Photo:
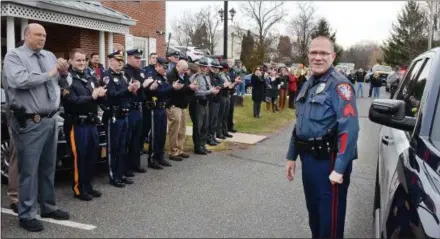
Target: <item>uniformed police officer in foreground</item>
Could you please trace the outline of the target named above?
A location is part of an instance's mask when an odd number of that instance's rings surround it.
[[[134,176],[133,172],[140,173],[146,173],[145,169],[141,167],[141,157],[139,149],[143,146],[142,133],[142,125],[143,121],[142,108],[142,104],[145,100],[145,91],[140,87],[131,97],[130,110],[128,117],[128,121],[129,125],[127,137],[127,163],[125,172],[125,176],[130,177]],[[127,50],[127,63],[123,69],[125,75],[128,80],[138,80],[142,85],[146,78],[144,71],[140,69],[140,61],[143,51],[137,49]]]
[[[130,100],[140,86],[139,81],[127,79],[122,71],[123,64],[122,63],[124,59],[120,51],[108,55],[110,65],[109,69],[103,72],[103,82],[107,87],[108,104],[110,107],[110,116],[108,117],[107,130],[107,143],[109,167],[110,184],[116,187],[125,187],[126,184],[133,184],[132,180],[127,178],[123,175],[127,161],[126,154],[126,139],[128,131],[128,116],[130,108]]]
[[[216,136],[217,131],[219,123],[219,115],[221,103],[221,98],[220,94],[216,94],[209,97],[209,125],[207,145],[214,146],[220,144],[220,141],[217,141]],[[215,59],[211,62],[211,66],[209,68],[209,75],[211,82],[212,87],[214,87],[220,90],[223,88],[224,79],[219,76],[219,72],[222,67],[217,59]]]
[[[216,95],[219,91],[219,89],[211,86],[210,79],[208,75],[207,76],[209,64],[206,58],[201,58],[197,63],[199,66],[199,72],[192,76],[190,80],[193,83],[197,83],[198,87],[196,91],[195,96],[191,101],[189,105],[189,111],[191,119],[193,123],[193,135],[192,135],[194,146],[194,153],[202,155],[206,155],[212,152],[206,148],[206,144],[208,139],[209,121],[209,115],[208,100],[211,95]]]
[[[157,89],[150,91],[155,99],[155,105],[152,111],[152,128],[148,153],[149,153],[148,157],[152,164],[159,164],[166,167],[170,167],[172,165],[164,158],[165,154],[164,150],[166,141],[167,125],[167,116],[166,109],[167,103],[170,97],[174,90],[180,90],[184,85],[176,81],[172,85],[167,83],[167,80],[165,76],[167,63],[166,58],[157,57],[156,69],[157,73],[154,78],[154,82],[151,86]]]
[[[359,127],[357,107],[353,86],[347,78],[334,71],[332,64],[335,58],[334,45],[327,37],[319,36],[313,39],[309,47],[308,57],[312,75],[303,86],[296,100],[296,123],[288,149],[286,168],[286,176],[289,181],[293,180],[295,172],[295,160],[299,154],[302,164],[302,177],[307,207],[309,214],[309,223],[313,238],[343,238],[344,230],[347,194],[352,168],[352,162],[356,157],[356,149]]]
[[[148,94],[145,95],[145,100],[143,103],[143,114],[142,135],[143,140],[142,142],[141,149],[143,153],[147,153],[147,152],[144,148],[144,143],[148,143],[149,138],[149,134],[151,130],[151,110],[153,107],[153,102],[151,96]],[[153,79],[153,78],[157,73],[155,69],[155,68],[157,61],[157,57],[158,57],[157,53],[150,53],[149,65],[143,68],[144,72],[144,73],[147,79]]]
[[[23,46],[13,49],[6,54],[4,61],[4,86],[11,112],[13,114],[11,128],[16,147],[19,173],[19,196],[18,209],[19,225],[29,231],[40,231],[44,229],[43,224],[36,219],[37,213],[36,205],[38,195],[41,217],[59,220],[68,220],[70,215],[56,207],[56,200],[54,182],[58,133],[56,114],[59,108],[61,91],[58,83],[67,77],[68,63],[63,59],[56,59],[55,55],[51,52],[43,50],[46,38],[46,30],[39,24],[33,23],[24,28],[25,42]]]
[[[97,126],[100,122],[97,114],[98,104],[103,99],[107,90],[99,85],[97,79],[86,70],[85,53],[82,49],[75,49],[70,53],[71,65],[68,77],[72,82],[69,88],[63,90],[63,105],[66,116],[72,122],[70,133],[66,136],[70,138],[69,143],[72,149],[74,170],[73,191],[75,197],[85,201],[89,201],[96,197],[100,197],[101,193],[93,188],[91,183],[94,173],[94,166],[99,156],[99,138]]]

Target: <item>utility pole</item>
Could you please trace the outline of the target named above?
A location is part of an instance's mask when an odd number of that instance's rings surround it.
[[[228,1],[224,1],[224,51],[223,55],[224,59],[227,59],[228,55],[227,53],[228,43]]]
[[[432,47],[433,32],[434,16],[434,7],[436,3],[433,1],[428,1],[428,3],[430,10],[429,28],[428,41],[428,49],[429,51]]]

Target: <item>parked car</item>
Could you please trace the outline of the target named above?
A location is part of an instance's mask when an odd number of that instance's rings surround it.
[[[167,55],[171,54],[175,52],[179,52],[179,57],[181,58],[185,58],[183,59],[188,60],[188,59],[187,55],[186,57],[184,53],[175,47],[170,47],[172,46],[168,47],[168,49],[166,55]]]
[[[368,82],[371,75],[375,73],[375,72],[379,73],[379,77],[382,81],[382,85],[386,86],[387,85],[386,82],[388,75],[392,73],[393,71],[393,70],[390,66],[380,65],[375,65],[372,69],[371,71],[367,72],[367,74],[365,76],[365,81]]]
[[[194,62],[205,56],[205,54],[202,49],[198,48],[199,47],[187,46],[173,46],[185,55],[186,54],[188,61],[193,62]]]
[[[378,139],[379,153],[377,164],[374,203],[374,229],[376,238],[440,238],[440,48],[435,48],[424,53],[413,60],[393,99],[375,99],[370,107],[369,116],[370,120],[383,125]]]
[[[56,170],[69,170],[73,169],[73,158],[71,149],[67,141],[66,136],[63,129],[63,124],[64,120],[63,115],[64,115],[62,106],[60,109],[60,115],[53,117],[57,117],[58,129],[58,136],[57,155]],[[2,178],[2,182],[6,182],[8,177],[9,162],[10,148],[10,142],[9,144],[10,137],[7,125],[7,121],[6,117],[5,106],[4,89],[1,89],[1,167],[0,171]],[[106,148],[106,136],[104,126],[102,124],[98,126],[100,150],[100,157],[97,161],[98,163],[106,161],[107,157]]]
[[[246,94],[252,94],[252,90],[251,79],[252,74],[247,74],[249,75],[244,76],[243,80],[245,83],[245,90]]]

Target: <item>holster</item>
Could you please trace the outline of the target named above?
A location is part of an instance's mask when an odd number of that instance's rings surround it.
[[[22,128],[26,128],[27,124],[26,110],[25,109],[22,105],[22,107],[18,107],[17,105],[10,105],[10,109],[12,113],[19,123],[20,127]]]
[[[298,153],[306,153],[311,154],[317,159],[330,159],[330,156],[338,151],[338,147],[337,143],[338,141],[336,135],[332,131],[322,137],[306,139],[301,139],[297,137],[295,129],[293,133],[295,140],[295,148]]]

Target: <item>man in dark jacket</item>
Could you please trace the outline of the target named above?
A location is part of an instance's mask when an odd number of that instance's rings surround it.
[[[178,81],[184,85],[180,91],[176,91],[171,95],[166,107],[168,122],[168,139],[170,147],[169,159],[175,161],[181,161],[186,158],[190,156],[182,150],[184,150],[184,143],[186,132],[186,115],[185,110],[187,109],[190,99],[194,96],[194,91],[198,89],[198,85],[190,82],[188,74],[186,73],[188,69],[188,63],[184,60],[180,60],[177,64],[166,76],[169,84],[172,85],[176,81]]]

